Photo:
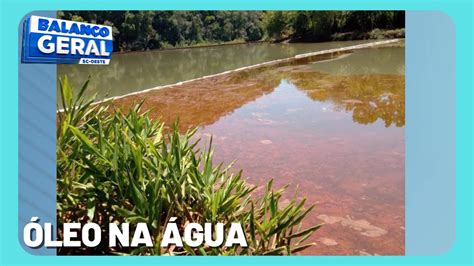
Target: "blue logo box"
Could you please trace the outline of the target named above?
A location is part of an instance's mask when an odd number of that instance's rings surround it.
[[[103,25],[71,21],[53,18],[36,16],[30,16],[24,23],[21,63],[28,63],[67,64],[90,64],[105,65],[109,64],[112,53],[113,47],[112,27]]]

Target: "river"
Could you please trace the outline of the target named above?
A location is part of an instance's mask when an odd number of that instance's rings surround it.
[[[242,67],[293,56],[299,54],[358,44],[365,43],[370,41],[350,41],[347,42],[307,43],[285,44],[257,43],[234,45],[213,46],[198,48],[193,48],[169,50],[122,53],[113,54],[110,65],[106,66],[100,65],[58,65],[57,70],[58,78],[67,75],[74,88],[79,88],[90,77],[89,88],[87,92],[90,96],[97,94],[97,99],[105,98],[122,95],[155,87],[170,84],[214,74]]]
[[[307,226],[324,222],[324,226],[308,240],[318,244],[301,254],[314,255],[403,255],[405,238],[405,207],[404,203],[405,173],[405,59],[404,47],[386,47],[359,50],[332,58],[299,64],[291,64],[233,73],[122,98],[116,101],[118,105],[129,106],[134,102],[145,100],[143,108],[152,109],[151,116],[169,123],[179,117],[182,129],[198,126],[197,136],[206,140],[212,135],[215,148],[215,161],[229,163],[235,160],[234,170],[242,169],[249,183],[261,187],[272,177],[276,186],[288,185],[288,200],[297,189],[299,199],[305,197],[317,206],[304,221]],[[58,74],[71,73],[73,82],[78,82],[90,73],[93,77],[92,84],[101,97],[121,95],[139,90],[190,79],[297,54],[351,45],[361,42],[337,42],[314,44],[255,44],[114,55],[111,66],[59,66]]]

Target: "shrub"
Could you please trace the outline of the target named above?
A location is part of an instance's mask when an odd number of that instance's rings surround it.
[[[257,197],[251,195],[255,188],[246,183],[239,172],[235,174],[230,171],[230,166],[217,165],[213,163],[212,139],[206,150],[200,151],[199,140],[192,136],[197,129],[188,131],[183,134],[179,133],[177,123],[167,133],[162,122],[150,120],[147,112],[140,111],[141,104],[137,104],[124,112],[109,103],[94,104],[92,100],[85,100],[83,95],[88,85],[87,81],[75,97],[66,77],[60,81],[61,99],[64,110],[57,114],[57,204],[58,228],[62,228],[62,223],[75,222],[96,222],[102,227],[102,244],[94,248],[83,247],[74,249],[60,248],[58,254],[202,255],[289,255],[313,245],[302,243],[318,229],[320,224],[301,230],[301,222],[314,207],[305,208],[305,200],[292,199],[285,207],[279,202],[286,188],[273,190],[271,180],[261,196]],[[160,248],[160,240],[169,217],[177,217],[180,230],[188,223],[221,222],[228,226],[233,222],[241,223],[245,231],[248,247],[183,247]],[[113,248],[108,247],[107,230],[108,223],[119,223],[130,222],[132,231],[134,223],[147,222],[155,246],[151,248],[145,246],[134,248],[123,247]],[[58,229],[58,238],[62,239],[62,231]]]

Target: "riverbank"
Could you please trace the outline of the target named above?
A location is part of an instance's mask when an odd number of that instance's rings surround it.
[[[131,51],[132,50],[114,52],[114,54],[124,54],[145,52],[152,51],[167,51],[191,49],[201,48],[216,47],[250,44],[267,43],[294,43],[292,44],[301,43],[322,43],[334,41],[348,41],[371,40],[378,40],[401,39],[405,38],[405,28],[390,30],[376,29],[368,32],[351,32],[337,33],[333,34],[329,40],[322,40],[318,41],[306,38],[290,37],[278,40],[273,40],[269,39],[254,41],[247,41],[243,39],[229,41],[227,42],[206,42],[193,44],[191,45],[173,46],[162,48]]]
[[[187,45],[172,47],[172,46],[165,48],[152,49],[140,50],[133,51],[131,50],[114,52],[114,54],[124,54],[137,53],[153,51],[168,51],[181,50],[192,49],[203,48],[216,47],[231,46],[235,45],[252,44],[264,43],[269,42],[264,40],[254,41],[236,40],[232,40],[234,41],[224,42],[213,43],[209,42],[199,43],[187,46]]]
[[[404,28],[388,30],[384,29],[379,29],[377,28],[368,32],[362,31],[357,31],[336,33],[330,36],[331,37],[324,42],[332,41],[344,41],[367,40],[373,40],[396,39],[400,39],[405,38],[405,30]],[[306,37],[299,37],[291,36],[281,40],[274,42],[291,43],[305,43],[322,42],[324,41],[318,41],[314,39]]]
[[[353,32],[341,33],[337,33],[332,36],[332,40],[335,41],[341,41],[361,39],[378,40],[382,39],[405,38],[405,30],[406,29],[403,28],[399,29],[389,30],[375,29],[369,32]]]

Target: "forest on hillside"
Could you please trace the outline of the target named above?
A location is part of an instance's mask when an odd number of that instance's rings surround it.
[[[58,18],[108,25],[113,26],[114,51],[137,51],[142,50],[175,48],[215,44],[263,41],[314,42],[337,40],[374,39],[404,37],[405,17],[405,11],[59,11]]]

